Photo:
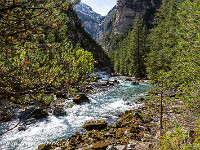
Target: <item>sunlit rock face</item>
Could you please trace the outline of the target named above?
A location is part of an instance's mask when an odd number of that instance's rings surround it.
[[[114,33],[117,34],[123,33],[123,32],[132,27],[134,19],[136,15],[137,14],[141,14],[149,27],[150,27],[154,16],[154,14],[157,8],[159,8],[161,1],[162,0],[118,0],[117,3],[117,9],[115,25],[114,29]]]
[[[74,10],[75,10],[82,22],[82,25],[85,30],[85,31],[89,33],[91,37],[97,41],[98,41],[99,37],[99,32],[100,28],[99,25],[103,17],[99,14],[93,11],[91,7],[83,3],[78,4],[80,5],[75,6]]]

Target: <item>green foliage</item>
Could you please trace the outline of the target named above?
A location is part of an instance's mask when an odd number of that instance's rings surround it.
[[[94,60],[92,54],[81,49],[73,49],[71,44],[67,40],[66,32],[67,30],[67,15],[63,11],[68,11],[69,1],[61,1],[42,3],[37,3],[22,0],[20,1],[13,1],[8,2],[4,1],[0,2],[1,9],[0,28],[0,46],[1,44],[0,53],[0,95],[4,95],[4,98],[17,97],[27,94],[37,97],[38,93],[51,92],[64,88],[68,90],[74,85],[84,82],[87,74],[92,72],[94,67]]]
[[[146,58],[146,63],[148,75],[148,78],[151,79],[156,80],[158,77],[159,71],[163,71],[166,72],[170,70],[171,70],[171,63],[172,59],[175,54],[173,48],[176,44],[178,39],[175,34],[175,32],[179,24],[177,19],[176,16],[177,10],[176,12],[177,6],[177,2],[174,0],[163,0],[163,2],[161,6],[157,11],[158,11],[156,14],[156,18],[154,22],[155,26],[154,28],[150,30],[150,33],[147,40],[148,42],[148,46],[150,51],[147,57]]]
[[[199,134],[200,132],[199,127],[200,127],[199,125],[195,128],[194,135],[189,135],[193,137],[189,137],[187,132],[183,130],[185,130],[185,129],[181,127],[177,127],[174,132],[171,130],[166,133],[166,135],[160,137],[161,141],[161,144],[159,149],[164,150],[199,150],[200,148]]]
[[[144,25],[142,17],[138,14],[135,18],[133,28],[127,35],[125,33],[125,36],[121,35],[116,41],[117,45],[114,49],[114,59],[113,57],[114,64],[114,68],[115,72],[118,72],[122,74],[127,75],[134,76],[140,78],[144,78],[146,75],[146,69],[145,62],[144,58],[145,58],[148,51],[146,46],[146,42],[147,30],[146,26]],[[111,50],[110,54],[113,51]]]

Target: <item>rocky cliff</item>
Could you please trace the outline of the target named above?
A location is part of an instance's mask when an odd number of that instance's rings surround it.
[[[114,29],[114,33],[117,34],[123,33],[123,32],[132,27],[134,19],[136,15],[137,14],[141,14],[146,22],[146,23],[149,29],[150,28],[152,27],[151,22],[152,22],[154,17],[154,13],[155,13],[157,8],[159,8],[161,1],[162,0],[118,0],[117,3],[117,8],[115,24]]]
[[[98,37],[97,42],[100,42],[101,43],[104,38],[105,40],[106,36],[107,35],[108,35],[112,32],[114,23],[115,22],[116,10],[116,6],[114,6],[108,13],[101,21],[99,25]]]
[[[136,15],[137,14],[141,14],[148,28],[152,28],[152,21],[153,21],[156,10],[160,5],[162,0],[117,0],[117,5],[110,10],[110,11],[105,17],[99,16],[99,14],[94,13],[91,8],[87,5],[82,3],[75,7],[75,10],[82,21],[82,25],[87,32],[91,35],[91,37],[101,44],[108,52],[110,48],[110,45],[112,45],[112,38],[117,36],[115,35],[119,35],[123,33],[129,29],[132,28],[133,22]]]
[[[85,29],[85,31],[89,33],[91,37],[97,41],[98,41],[99,37],[99,31],[100,29],[99,25],[103,17],[99,14],[93,11],[91,7],[83,3],[80,3],[80,4],[74,7],[74,9],[78,15],[81,20],[83,28]]]

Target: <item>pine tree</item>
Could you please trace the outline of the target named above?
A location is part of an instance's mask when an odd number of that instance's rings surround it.
[[[67,15],[63,12],[69,11],[69,1],[58,0],[55,2],[39,2],[23,0],[19,1],[0,1],[0,10],[1,14],[0,19],[0,69],[0,94],[6,99],[10,99],[10,97],[22,97],[27,94],[32,97],[38,97],[39,94],[46,92],[54,92],[55,89],[58,90],[66,87],[68,90],[71,86],[70,85],[78,84],[84,81],[87,74],[92,71],[94,62],[94,60],[91,53],[83,51],[82,49],[74,50],[71,45],[67,40],[66,32],[67,28]]]
[[[178,39],[177,38],[175,34],[176,28],[177,28],[179,24],[177,20],[176,15],[177,2],[174,0],[164,0],[160,8],[156,14],[155,25],[155,27],[151,30],[147,40],[150,51],[146,59],[146,64],[147,68],[148,76],[149,79],[153,79],[155,80],[158,76],[159,71],[163,71],[166,72],[171,70],[170,65],[171,67],[171,61],[175,53],[172,48],[176,45]]]
[[[146,75],[146,71],[144,59],[147,53],[146,45],[146,41],[147,29],[145,26],[142,18],[141,15],[136,15],[133,26],[133,28],[129,35],[130,36],[129,38],[128,55],[127,55],[129,62],[130,60],[129,71],[129,75],[134,76],[138,78],[144,78]]]

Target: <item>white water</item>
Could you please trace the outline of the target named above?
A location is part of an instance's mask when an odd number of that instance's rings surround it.
[[[16,128],[10,131],[4,135],[0,137],[0,150],[33,150],[37,149],[38,145],[48,142],[54,142],[58,139],[66,138],[72,135],[77,131],[82,132],[81,126],[86,122],[92,120],[105,120],[112,124],[119,118],[118,114],[127,110],[133,109],[138,107],[143,104],[137,104],[137,98],[141,96],[151,88],[151,86],[146,84],[140,85],[132,85],[127,81],[120,81],[120,83],[117,87],[105,92],[98,93],[93,95],[88,95],[91,103],[84,103],[80,105],[76,105],[72,108],[66,108],[67,115],[63,117],[48,116],[48,118],[36,123],[37,124],[30,125],[26,131],[20,131]],[[103,75],[102,73],[100,74],[104,79],[108,79],[107,75]],[[2,123],[0,128],[6,127],[6,123]],[[11,122],[13,125],[17,124],[17,121]],[[114,80],[111,77],[109,80]],[[127,102],[129,103],[127,106]]]

